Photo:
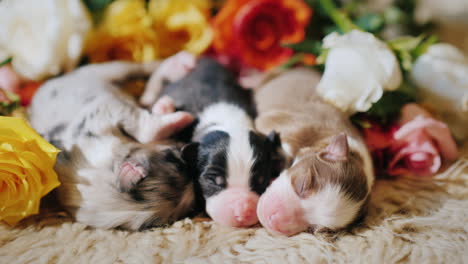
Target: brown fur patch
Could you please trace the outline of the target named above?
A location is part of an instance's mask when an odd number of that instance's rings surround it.
[[[366,178],[364,174],[361,157],[355,152],[350,152],[347,160],[339,161],[331,161],[321,158],[321,153],[310,149],[296,158],[300,160],[288,170],[294,190],[301,198],[305,198],[312,194],[317,192],[326,186],[334,185],[340,186],[343,192],[347,194],[350,198],[356,201],[360,201],[366,197],[368,193]]]

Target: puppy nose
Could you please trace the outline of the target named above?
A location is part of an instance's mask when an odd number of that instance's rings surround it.
[[[247,196],[237,200],[233,206],[233,216],[239,227],[245,227],[253,225],[258,223],[258,218],[256,212],[257,205],[258,201],[258,195],[249,194]]]
[[[298,232],[297,228],[294,228],[295,224],[292,218],[292,217],[289,216],[278,212],[273,214],[268,217],[268,225],[271,230],[271,231],[282,234],[282,235],[291,236],[301,231],[299,230]]]
[[[269,213],[269,215],[263,218],[261,223],[266,227],[268,231],[275,234],[279,234],[287,236],[291,236],[301,232],[307,228],[308,224],[303,220],[299,211],[289,208],[284,205],[280,204],[274,204],[273,209]]]

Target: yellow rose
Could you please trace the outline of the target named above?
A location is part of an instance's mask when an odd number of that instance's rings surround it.
[[[174,54],[181,50],[185,50],[189,52],[197,55],[205,51],[210,45],[213,39],[213,31],[209,22],[211,2],[207,0],[194,0],[190,1],[182,0],[151,0],[148,6],[149,12],[153,19],[154,23],[154,27],[159,36],[160,44],[160,53],[163,58]]]
[[[53,168],[59,150],[47,142],[30,127],[24,119],[15,117],[4,117],[0,116],[0,219],[10,224],[14,224],[27,216],[38,213],[41,198],[60,184],[56,173]]]
[[[89,57],[92,62],[101,62],[111,60],[129,60],[143,62],[152,61],[159,57],[158,48],[159,43],[157,34],[152,25],[152,20],[147,11],[144,0],[117,0],[110,4],[106,9],[101,23],[90,35],[87,42],[85,52]]]
[[[144,0],[115,0],[106,9],[101,23],[88,39],[85,52],[93,63],[111,60],[129,60],[143,62],[168,57],[182,50],[188,51],[194,54],[200,54],[208,48],[213,38],[213,33],[209,23],[210,11],[210,0],[150,0],[147,8]]]

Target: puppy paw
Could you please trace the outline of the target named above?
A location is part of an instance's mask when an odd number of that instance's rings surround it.
[[[196,63],[196,56],[188,52],[182,51],[167,59],[163,62],[158,70],[158,74],[162,80],[166,80],[170,82],[174,82],[181,79],[185,76],[195,67]]]
[[[156,102],[153,106],[151,111],[152,111],[153,114],[160,115],[173,113],[175,110],[174,100],[170,97],[168,96],[164,96],[159,99]]]
[[[171,106],[157,106],[162,109],[156,109],[156,111],[168,111],[169,113],[166,114],[152,113],[151,114],[146,112],[140,119],[138,132],[136,138],[140,143],[148,143],[154,141],[167,139],[177,132],[189,125],[193,122],[194,118],[190,113],[181,111],[177,112],[170,112],[170,109],[166,109]]]
[[[163,87],[164,82],[173,82],[177,81],[181,79],[189,73],[196,65],[197,57],[194,55],[184,51],[182,51],[164,60],[151,76],[146,86],[144,93],[140,99],[140,103],[144,106],[149,106],[153,104],[161,91]]]
[[[159,118],[158,128],[155,135],[155,140],[161,140],[166,139],[170,137],[174,134],[185,128],[193,122],[194,118],[190,113],[186,112],[179,111],[179,112],[170,113],[170,114],[161,115]]]

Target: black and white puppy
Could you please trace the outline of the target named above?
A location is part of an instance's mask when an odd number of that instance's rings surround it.
[[[189,113],[175,112],[173,102],[168,98],[162,98],[154,106],[151,112],[139,107],[133,99],[121,92],[115,83],[136,75],[151,75],[156,65],[149,65],[115,62],[86,66],[65,75],[48,81],[40,88],[34,97],[30,109],[30,121],[33,127],[49,141],[61,150],[55,167],[61,182],[58,193],[61,204],[79,221],[95,227],[106,228],[118,227],[134,230],[167,224],[191,214],[195,206],[195,199],[194,181],[180,148],[172,142],[154,142],[167,138],[173,133],[190,124],[194,120]]]
[[[253,120],[256,111],[252,99],[251,92],[240,87],[231,72],[211,58],[203,57],[197,61],[189,53],[181,53],[171,58],[167,59],[159,69],[163,72],[167,70],[165,74],[155,73],[158,79],[151,80],[142,98],[144,104],[145,98],[155,98],[154,93],[168,95],[174,99],[176,107],[195,114],[198,118],[193,128],[186,133],[188,139],[195,142],[186,147],[192,148],[194,169],[199,176],[199,183],[206,202],[205,210],[214,221],[224,225],[238,227],[254,225],[259,221],[256,212],[259,195],[263,193],[273,178],[279,174],[281,159],[279,154],[280,142],[278,135],[274,132],[266,136],[255,130]],[[164,78],[171,79],[171,73],[181,76],[180,72],[174,73],[176,69],[184,71],[188,74],[179,80],[163,86]],[[184,62],[186,67],[180,67]]]

